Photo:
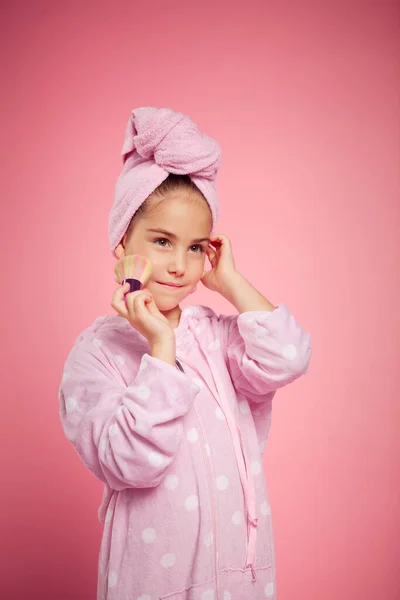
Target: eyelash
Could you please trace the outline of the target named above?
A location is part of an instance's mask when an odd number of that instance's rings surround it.
[[[156,244],[159,245],[164,248],[167,246],[159,242],[165,242],[169,243],[169,240],[166,238],[158,238],[154,240],[155,245]],[[203,253],[205,252],[204,247],[198,244],[194,244],[196,245],[193,245],[189,248],[197,248],[199,249],[193,252],[195,253]]]

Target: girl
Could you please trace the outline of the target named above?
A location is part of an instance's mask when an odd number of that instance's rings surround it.
[[[271,421],[272,401],[276,390],[307,372],[311,351],[309,334],[303,330],[283,303],[275,307],[236,270],[230,243],[225,236],[212,234],[218,211],[215,180],[221,153],[215,141],[201,134],[189,117],[166,109],[144,108],[132,111],[123,148],[124,167],[117,183],[115,200],[109,219],[110,248],[118,259],[135,252],[150,259],[154,273],[143,290],[127,294],[129,283],[116,289],[111,303],[117,315],[100,317],[79,336],[66,361],[59,393],[61,421],[66,435],[88,469],[105,485],[99,516],[104,528],[99,560],[97,600],[242,600],[276,598],[274,548],[269,504],[261,461]],[[231,302],[238,314],[218,317],[211,309],[195,305],[182,310],[179,303],[192,292],[199,281]],[[211,269],[204,272],[205,258],[210,260]]]

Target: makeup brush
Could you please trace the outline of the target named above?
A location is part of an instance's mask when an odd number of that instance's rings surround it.
[[[142,289],[149,279],[152,272],[152,266],[150,261],[146,258],[137,254],[132,254],[124,257],[117,261],[114,272],[115,279],[122,285],[126,283],[130,283],[130,292],[127,293],[133,292]]]

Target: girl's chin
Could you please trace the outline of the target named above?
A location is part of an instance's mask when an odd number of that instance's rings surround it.
[[[167,299],[153,294],[153,296],[155,303],[157,307],[160,312],[164,312],[171,311],[176,308],[185,297],[173,299]]]

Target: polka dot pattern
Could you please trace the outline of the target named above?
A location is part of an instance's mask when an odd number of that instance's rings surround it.
[[[193,377],[192,379],[192,383],[193,383],[200,389],[198,390],[202,390],[204,386],[204,384],[202,380],[196,377]]]
[[[215,340],[209,344],[208,349],[210,351],[214,351],[219,349],[221,345],[219,340],[217,339]]]
[[[261,461],[256,460],[251,462],[251,470],[253,475],[257,475],[261,473],[262,471],[262,466],[260,462]]]
[[[148,436],[150,432],[150,426],[146,423],[144,421],[136,420],[135,425],[135,431],[139,434],[143,436]]]
[[[179,483],[179,478],[178,476],[174,474],[170,474],[165,478],[164,483],[165,487],[169,490],[172,491],[176,489]]]
[[[216,417],[220,420],[224,420],[225,418],[225,416],[221,408],[218,406],[215,410]]]
[[[199,437],[198,431],[196,428],[192,428],[188,430],[187,434],[187,438],[190,443],[194,443],[198,441]]]
[[[202,596],[202,600],[214,600],[215,596],[215,594],[214,590],[210,589],[203,592]]]
[[[223,475],[221,475],[217,477],[216,485],[218,490],[223,491],[227,489],[228,487],[229,481],[227,477]]]
[[[99,446],[99,450],[103,453],[108,445],[109,440],[108,437],[105,437],[101,439]]]
[[[118,362],[121,366],[125,364],[125,358],[121,355],[115,355],[115,359],[117,363]]]
[[[135,393],[139,399],[143,400],[147,400],[149,398],[150,394],[150,388],[145,384],[143,383],[138,386],[134,388]]]
[[[274,584],[272,581],[265,586],[264,591],[266,597],[272,597],[274,594]]]
[[[108,507],[107,512],[106,510],[105,521],[106,524],[110,523],[111,520],[113,515],[113,511],[111,507]]]
[[[143,530],[141,535],[142,539],[145,544],[149,544],[153,543],[156,539],[156,533],[155,529],[151,528],[147,528]]]
[[[70,396],[66,398],[66,403],[65,401],[66,407],[67,414],[73,411],[77,408],[77,400],[75,396]]]
[[[297,350],[295,346],[291,344],[289,344],[284,347],[282,351],[282,354],[284,358],[291,361],[297,358]]]
[[[209,532],[205,537],[204,539],[204,543],[206,547],[211,547],[213,543],[214,537],[213,532]]]
[[[248,402],[245,400],[243,400],[239,402],[239,409],[241,413],[241,414],[246,415],[250,413],[250,408]]]
[[[266,516],[271,514],[271,511],[270,506],[267,501],[264,501],[261,505],[261,513]]]
[[[232,523],[235,525],[239,525],[242,523],[243,519],[243,515],[241,511],[237,511],[233,514],[232,519]]]
[[[224,591],[223,600],[232,600],[232,596],[230,592],[231,591],[225,590]]]
[[[165,460],[164,456],[157,452],[150,452],[148,456],[148,461],[152,467],[160,467],[164,465],[165,464]]]
[[[118,432],[118,425],[115,423],[113,423],[109,428],[109,435],[110,437],[115,436]]]
[[[118,578],[116,573],[112,571],[110,571],[108,577],[108,587],[110,588],[115,587],[118,581]]]
[[[172,568],[174,566],[176,562],[176,558],[175,554],[171,553],[169,553],[163,555],[161,561],[161,565],[166,569]]]
[[[192,511],[196,509],[197,509],[199,503],[197,495],[191,495],[187,497],[185,501],[185,507],[187,511]]]

